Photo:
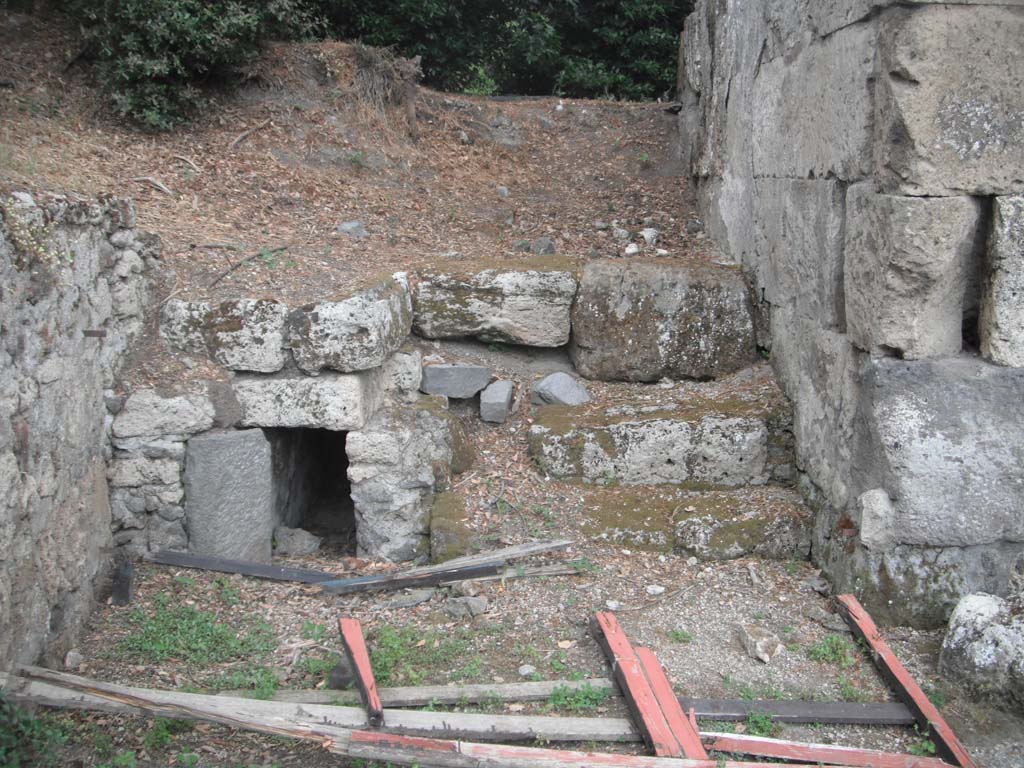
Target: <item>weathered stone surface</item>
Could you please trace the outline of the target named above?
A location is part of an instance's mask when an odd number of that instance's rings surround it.
[[[992,595],[972,594],[961,599],[951,617],[940,655],[939,668],[943,676],[969,688],[975,693],[991,697],[1003,705],[1008,704],[1024,712],[1024,615],[1013,603]]]
[[[191,394],[163,397],[152,390],[138,390],[128,397],[123,408],[113,420],[113,435],[119,438],[185,436],[209,429],[213,423],[214,413],[213,406],[205,395]]]
[[[570,311],[577,288],[577,279],[571,271],[552,269],[532,269],[517,271],[490,269],[473,274],[432,273],[421,275],[413,291],[414,327],[416,333],[427,338],[453,338],[471,336],[487,341],[496,341],[542,347],[558,347],[568,342],[570,334]]]
[[[584,270],[579,295],[573,309],[573,333],[570,352],[577,368],[584,377],[605,380],[653,381],[665,377],[705,379],[721,376],[752,364],[756,359],[753,325],[747,290],[740,273],[733,269],[616,261],[591,261]]]
[[[1019,41],[1024,38],[1024,8],[974,5],[967,7],[937,5],[891,12],[882,17],[879,41],[879,78],[876,86],[875,179],[882,191],[911,195],[987,194],[1014,194],[1024,191],[1024,61],[1019,54]]]
[[[460,364],[435,364],[422,367],[423,374],[420,388],[424,393],[432,395],[442,395],[453,398],[467,398],[472,397],[482,390],[490,381],[492,377],[491,370],[483,366]]]
[[[797,57],[781,56],[761,66],[753,83],[751,121],[754,175],[759,177],[826,178],[834,176],[847,182],[870,176],[873,117],[874,44],[876,32],[872,25],[858,25],[845,28],[822,40],[812,40]]]
[[[496,424],[504,423],[508,416],[511,408],[514,389],[514,382],[507,380],[500,380],[489,384],[480,394],[480,416],[482,420]]]
[[[863,493],[857,498],[858,523],[861,544],[871,550],[884,551],[889,549],[897,542],[894,527],[896,520],[896,512],[888,493],[883,489],[874,489]]]
[[[384,388],[388,392],[399,396],[417,398],[422,378],[422,354],[417,350],[407,350],[403,349],[396,352],[385,361],[383,365]]]
[[[909,359],[955,355],[961,351],[963,316],[972,294],[971,278],[979,272],[980,256],[976,244],[981,212],[979,202],[969,197],[919,198],[875,194],[869,182],[851,187],[847,194],[845,274],[846,317],[851,341],[865,351],[881,345],[897,351]]]
[[[478,596],[465,596],[463,597],[455,597],[449,598],[445,604],[445,611],[454,618],[459,619],[472,618],[482,614],[487,610],[488,602],[486,598]]]
[[[402,345],[411,330],[412,310],[407,279],[402,272],[381,285],[358,293],[342,301],[322,302],[295,310],[288,318],[288,344],[299,367],[304,371],[314,375],[324,368],[345,372],[360,371],[379,366]]]
[[[241,299],[222,303],[214,307],[205,302],[189,302],[172,300],[166,303],[161,313],[160,334],[172,345],[184,351],[206,354],[219,363],[232,370],[263,372],[267,373],[279,370],[284,366],[284,326],[288,311],[286,306],[274,300]]]
[[[187,446],[185,473],[186,510],[189,538],[189,551],[195,554],[269,563],[271,559],[271,541],[277,521],[275,513],[271,445],[261,429],[212,432],[191,438]]]
[[[706,492],[687,499],[679,505],[674,521],[675,548],[682,553],[707,560],[724,560],[750,556],[780,560],[803,560],[809,556],[811,536],[811,513],[795,491],[776,488],[764,488],[739,492]]]
[[[429,554],[431,509],[435,490],[444,490],[452,473],[460,468],[459,421],[446,410],[440,398],[422,397],[416,404],[384,406],[361,430],[348,433],[346,444],[349,465],[348,472],[357,525],[357,542],[360,553],[397,560],[408,560]]]
[[[572,406],[581,405],[590,401],[590,396],[585,385],[574,377],[564,372],[555,372],[545,377],[534,385],[530,400],[534,404],[543,405],[547,404]]]
[[[235,394],[243,410],[242,425],[247,426],[274,427],[313,427],[344,431],[362,428],[383,400],[383,384],[380,370],[356,373],[324,373],[317,377],[238,375],[233,382]]]
[[[762,627],[751,624],[743,624],[738,626],[738,632],[742,645],[749,656],[766,664],[770,662],[772,658],[782,651],[783,646],[777,635]]]
[[[273,536],[274,551],[278,554],[288,556],[301,556],[311,554],[318,550],[322,541],[320,537],[300,528],[293,528],[279,525],[274,531]]]
[[[961,358],[936,361],[905,362],[889,359],[873,360],[866,374],[857,426],[854,481],[862,488],[885,488],[894,506],[891,536],[901,544],[948,547],[1024,541],[1024,428],[1024,370],[997,367],[975,359]]]
[[[439,563],[471,553],[478,534],[468,524],[470,519],[462,496],[454,492],[448,491],[435,495],[430,518],[430,558],[432,563]]]
[[[988,242],[988,254],[979,325],[982,354],[991,361],[1002,365],[1024,367],[1024,196],[995,197],[992,224]]]
[[[778,179],[755,179],[756,205],[754,213],[756,226],[757,284],[764,288],[763,300],[768,301],[776,315],[784,310],[789,317],[797,317],[823,329],[839,329],[845,323],[845,305],[842,290],[845,213],[845,195],[842,185],[834,180]]]
[[[148,484],[173,484],[179,482],[180,465],[177,460],[165,458],[152,459],[144,458],[127,458],[112,461],[108,470],[108,481],[112,487],[140,486]]]

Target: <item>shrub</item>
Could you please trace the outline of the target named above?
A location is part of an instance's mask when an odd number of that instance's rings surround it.
[[[321,27],[304,0],[272,0],[268,2],[233,0],[74,0],[72,10],[85,26],[90,53],[97,61],[100,80],[112,96],[116,111],[152,130],[167,130],[183,120],[203,104],[202,85],[229,83],[239,67],[254,56],[261,40],[271,36],[299,36],[314,33]]]
[[[0,688],[0,765],[12,768],[27,768],[31,766],[49,766],[57,764],[59,748],[65,740],[62,733],[44,720],[36,718],[7,699],[4,691]]]

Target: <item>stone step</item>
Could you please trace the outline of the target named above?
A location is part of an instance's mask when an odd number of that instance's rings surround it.
[[[576,407],[551,405],[538,408],[529,431],[529,452],[544,472],[553,477],[606,485],[674,484],[693,489],[730,488],[747,485],[786,484],[794,478],[791,409],[767,365],[763,363],[714,383],[687,382],[662,386],[589,382],[592,403]]]
[[[795,489],[770,486],[726,491],[692,491],[670,486],[623,486],[614,488],[589,487],[584,493],[582,531],[588,538],[602,540],[627,548],[655,552],[676,552],[706,560],[724,560],[750,556],[780,560],[806,560],[810,551],[811,513]]]

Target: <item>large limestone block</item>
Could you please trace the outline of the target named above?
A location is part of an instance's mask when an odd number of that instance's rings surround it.
[[[189,537],[189,551],[194,554],[269,563],[271,559],[271,546],[276,520],[271,445],[261,429],[210,432],[190,439],[187,444],[185,474],[186,512]]]
[[[241,424],[245,426],[276,427],[308,427],[344,431],[362,428],[368,419],[381,403],[384,389],[380,369],[351,374],[325,373],[317,377],[240,375],[233,380],[234,393],[243,411]]]
[[[164,397],[151,390],[139,390],[130,395],[126,400],[122,409],[114,419],[112,427],[114,436],[118,438],[171,436],[172,435],[185,436],[209,429],[213,425],[214,415],[213,405],[205,395],[192,394]]]
[[[557,347],[568,343],[570,332],[570,311],[577,288],[576,276],[568,270],[544,269],[506,270],[488,269],[474,274],[431,273],[421,275],[413,290],[414,328],[418,335],[428,338],[452,338],[472,336],[486,341],[495,341],[541,347]]]
[[[303,371],[315,375],[322,369],[350,372],[378,367],[403,344],[411,328],[412,309],[407,281],[404,274],[400,273],[384,283],[340,301],[320,302],[294,311],[288,318],[288,342],[297,364]]]
[[[845,214],[845,196],[841,185],[834,180],[776,179],[756,179],[756,238],[758,259],[764,267],[761,271],[765,299],[774,310],[783,310],[822,329],[837,329],[843,325],[845,309],[842,291]]]
[[[976,246],[981,210],[978,200],[969,197],[921,198],[876,194],[869,183],[852,186],[847,193],[845,272],[846,319],[851,340],[863,350],[886,346],[910,359],[955,355],[961,351],[964,311],[972,301],[981,259]]]
[[[1024,196],[995,197],[992,224],[988,244],[988,256],[981,308],[980,326],[981,350],[985,358],[1002,365],[1024,367]]]
[[[215,361],[232,370],[270,373],[279,370],[284,366],[284,324],[288,311],[285,305],[273,300],[253,299],[241,299],[224,302],[214,307],[205,302],[169,301],[161,312],[160,334],[172,345],[184,351],[207,354]]]
[[[883,191],[913,195],[988,194],[1012,194],[1024,191],[1024,62],[1019,45],[1024,36],[1024,9],[989,5],[962,6],[930,5],[919,8],[895,10],[883,16],[879,44],[879,77],[876,85],[875,178]]]
[[[735,269],[602,260],[588,263],[584,271],[579,294],[572,313],[573,331],[570,353],[577,368],[584,377],[604,380],[655,381],[664,377],[705,379],[721,376],[751,365],[757,357],[748,291],[740,273]]]
[[[1024,614],[1011,602],[989,594],[971,594],[961,599],[951,616],[940,654],[939,669],[944,677],[966,686],[975,693],[994,697],[999,703],[1012,705],[1024,712]]]
[[[811,42],[795,57],[781,56],[761,66],[754,81],[749,129],[752,133],[753,167],[755,176],[809,178],[827,178],[833,176],[845,181],[860,180],[870,175],[873,116],[873,91],[875,31],[870,25],[856,25],[841,30],[823,39]]]
[[[890,541],[920,546],[952,547],[1024,541],[1024,409],[1024,370],[998,367],[976,359],[960,358],[934,361],[905,362],[891,359],[874,360],[866,372],[857,424],[854,481],[865,490],[884,488],[892,499],[891,529],[886,536]]]

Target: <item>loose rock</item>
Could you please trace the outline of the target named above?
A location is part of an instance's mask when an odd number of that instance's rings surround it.
[[[354,220],[340,223],[337,228],[337,232],[353,238],[365,238],[369,234],[361,221]]]
[[[274,548],[277,554],[288,556],[302,556],[311,554],[319,549],[322,539],[303,529],[278,526],[274,532]]]
[[[507,418],[511,408],[514,388],[513,382],[501,379],[490,384],[480,394],[480,416],[482,420],[493,423],[503,423]]]
[[[586,387],[578,380],[565,372],[556,372],[544,378],[534,386],[531,401],[535,404],[553,404],[574,406],[583,404],[590,401],[590,397]]]
[[[445,609],[447,613],[457,619],[470,618],[483,614],[486,610],[488,605],[487,599],[482,597],[460,597],[450,598],[445,605]]]
[[[740,639],[748,655],[767,664],[776,655],[782,650],[783,646],[778,637],[774,634],[760,626],[746,624],[739,627]]]
[[[424,365],[422,381],[420,387],[423,393],[435,395],[443,395],[453,398],[471,398],[489,384],[492,375],[490,369],[482,366],[459,364]]]
[[[531,251],[536,255],[550,255],[556,253],[556,246],[554,240],[548,237],[540,237],[535,240],[531,247]]]

